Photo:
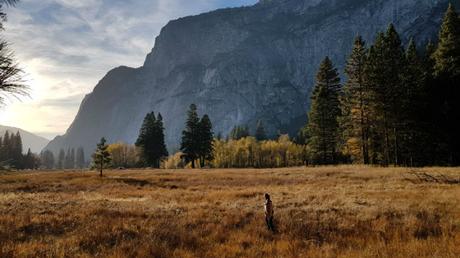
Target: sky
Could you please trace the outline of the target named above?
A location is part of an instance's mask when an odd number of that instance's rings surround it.
[[[22,0],[15,8],[6,8],[8,19],[4,25],[6,30],[0,36],[10,43],[10,49],[14,51],[16,59],[25,71],[27,83],[30,87],[30,96],[20,100],[10,99],[5,107],[0,107],[0,124],[17,127],[50,139],[65,132],[75,117],[83,97],[92,91],[99,80],[111,69],[121,65],[136,67],[141,66],[154,45],[154,40],[162,28],[170,20],[226,7],[235,7],[254,4],[258,0],[39,0]]]

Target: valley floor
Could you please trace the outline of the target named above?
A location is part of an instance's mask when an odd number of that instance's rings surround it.
[[[163,170],[107,171],[102,179],[94,172],[0,172],[0,257],[254,257],[460,257],[460,184],[454,180],[460,179],[460,169],[437,168],[415,169],[344,166],[336,167],[309,168],[220,170]],[[271,234],[265,227],[263,207],[265,191],[271,193],[275,209],[277,233]]]

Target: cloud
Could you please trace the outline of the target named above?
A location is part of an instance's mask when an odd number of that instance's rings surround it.
[[[0,110],[0,124],[6,124],[23,128],[33,132],[38,132],[47,137],[64,133],[76,115],[79,105],[85,94],[90,93],[98,81],[111,69],[120,65],[136,67],[141,66],[146,56],[154,45],[154,39],[169,20],[213,10],[219,8],[254,4],[258,0],[97,0],[22,0],[16,7],[7,9],[8,18],[3,35],[11,44],[11,48],[15,51],[17,58],[28,74],[28,80],[32,90],[32,99],[25,99],[21,102],[12,102],[6,109]]]

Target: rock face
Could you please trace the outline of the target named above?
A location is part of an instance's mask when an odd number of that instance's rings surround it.
[[[442,16],[447,7],[448,0],[262,0],[254,6],[219,10],[213,12],[171,21],[162,30],[151,53],[147,55],[144,65],[138,68],[119,67],[109,72],[98,84],[92,93],[86,96],[73,123],[64,136],[57,137],[46,147],[54,151],[63,148],[83,146],[87,154],[91,153],[97,141],[103,136],[111,142],[120,140],[130,143],[135,141],[144,116],[150,111],[161,112],[165,121],[167,143],[170,150],[177,151],[188,105],[196,103],[200,114],[209,114],[214,126],[215,133],[228,134],[233,126],[248,124],[253,130],[258,119],[262,120],[270,134],[275,135],[278,130],[293,134],[305,123],[307,110],[309,106],[309,94],[314,84],[314,77],[320,62],[325,56],[329,56],[342,71],[347,56],[350,52],[354,38],[359,34],[370,43],[378,31],[385,30],[390,22],[395,24],[405,43],[412,36],[422,45],[437,35]]]

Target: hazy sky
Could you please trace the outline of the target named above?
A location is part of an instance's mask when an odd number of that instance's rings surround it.
[[[6,29],[1,35],[11,43],[10,48],[15,51],[16,57],[28,75],[27,79],[32,89],[31,98],[25,98],[20,102],[11,100],[6,107],[0,108],[0,124],[18,127],[33,132],[51,139],[58,134],[63,134],[73,120],[78,110],[79,105],[85,94],[90,93],[99,80],[111,69],[120,65],[138,67],[142,65],[146,55],[154,45],[154,38],[158,35],[160,30],[169,20],[200,13],[224,7],[232,7],[254,4],[258,0],[39,0],[22,0],[15,8],[7,8],[8,20],[5,25]]]

